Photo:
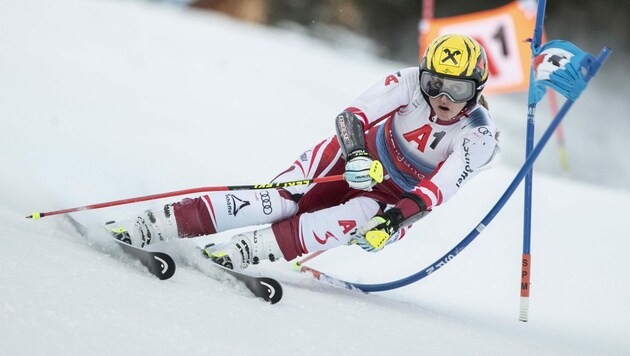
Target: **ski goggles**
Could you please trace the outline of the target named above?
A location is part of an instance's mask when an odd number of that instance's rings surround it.
[[[461,79],[457,79],[439,76],[428,72],[423,72],[420,79],[420,83],[422,91],[431,98],[436,98],[442,95],[446,95],[451,100],[456,103],[468,101],[474,97],[476,92],[476,86],[474,80]]]

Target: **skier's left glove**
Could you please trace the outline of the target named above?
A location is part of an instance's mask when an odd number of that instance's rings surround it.
[[[379,160],[374,160],[366,150],[355,150],[348,155],[345,169],[344,178],[351,188],[360,190],[371,191],[374,185],[383,181],[383,167]]]
[[[403,226],[410,225],[428,214],[432,210],[427,210],[427,206],[423,199],[414,194],[405,193],[401,198],[397,204],[392,208],[379,215],[373,217],[357,229],[356,238],[357,243],[360,247],[369,252],[377,252],[383,249],[393,235]]]

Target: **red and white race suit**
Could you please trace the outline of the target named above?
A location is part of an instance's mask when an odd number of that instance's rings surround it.
[[[351,189],[345,181],[291,187],[283,189],[219,192],[211,193],[195,199],[187,199],[173,205],[179,237],[188,237],[205,235],[251,225],[270,224],[285,259],[290,260],[303,254],[348,244],[355,229],[397,202],[403,193],[408,192],[419,195],[426,203],[429,210],[438,206],[450,198],[494,158],[498,148],[495,126],[485,108],[478,104],[463,110],[454,121],[440,122],[421,93],[418,77],[420,69],[413,67],[396,72],[381,80],[359,96],[347,109],[359,117],[364,124],[367,149],[373,158],[381,161],[384,168],[384,181],[369,192]],[[290,167],[274,178],[273,183],[343,174],[345,163],[337,138],[333,135],[300,155]],[[405,234],[404,228],[389,240],[395,242]]]

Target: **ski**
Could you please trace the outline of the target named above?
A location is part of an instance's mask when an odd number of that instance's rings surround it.
[[[176,267],[174,260],[168,254],[161,252],[154,252],[135,247],[115,239],[114,240],[122,249],[127,255],[133,257],[139,261],[149,270],[149,272],[161,280],[165,280],[170,278],[174,275]]]
[[[213,261],[204,254],[202,254],[205,258],[212,263],[212,266],[217,268],[221,271],[231,276],[244,284],[249,291],[255,296],[271,304],[275,304],[280,301],[283,295],[282,285],[275,279],[267,277],[256,277],[240,272],[235,271]]]
[[[161,252],[154,252],[138,248],[118,240],[112,237],[112,240],[116,242],[121,248],[125,254],[139,261],[148,269],[150,273],[162,280],[168,279],[174,275],[176,267],[174,260],[168,254]],[[229,269],[217,263],[211,262],[212,266],[229,275],[244,284],[247,289],[256,297],[260,298],[269,303],[274,304],[281,300],[283,293],[282,286],[277,280],[266,277],[256,277]],[[69,215],[63,215],[80,236],[87,238],[89,234],[88,228]]]
[[[154,252],[135,247],[120,241],[114,238],[112,238],[121,248],[125,254],[137,260],[148,269],[149,272],[161,280],[165,280],[170,278],[174,275],[176,267],[174,260],[168,254],[161,252]],[[67,220],[80,235],[87,238],[88,236],[88,229],[68,214],[64,215]]]
[[[257,297],[271,304],[275,304],[281,300],[283,293],[281,284],[275,279],[267,277],[256,277],[246,274],[234,271],[215,263],[212,263],[220,269],[240,281]]]

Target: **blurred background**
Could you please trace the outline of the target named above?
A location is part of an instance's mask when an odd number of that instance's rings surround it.
[[[372,0],[368,1],[352,0],[146,0],[154,2],[168,3],[224,13],[230,16],[246,21],[281,27],[288,27],[299,25],[304,32],[334,43],[344,39],[344,34],[356,37],[364,37],[363,41],[354,44],[385,58],[408,63],[415,63],[418,56],[417,34],[418,22],[423,15],[422,0]],[[616,50],[627,49],[630,44],[630,22],[626,20],[630,14],[630,1],[614,2],[610,1],[597,3],[586,0],[547,0],[545,28],[549,39],[559,38],[574,42],[582,42],[587,38],[589,46],[584,49],[598,51],[603,43]],[[445,1],[435,0],[434,13],[435,18],[454,16],[491,9],[511,3],[507,0],[484,0],[480,1],[452,0]],[[351,45],[344,41],[343,45]],[[619,61],[622,56],[616,56]]]
[[[548,0],[546,9],[545,30],[547,39],[561,39],[570,41],[587,51],[596,55],[606,45],[615,51],[600,73],[573,107],[562,126],[564,139],[549,144],[537,162],[536,168],[544,172],[598,184],[630,190],[630,160],[626,153],[626,132],[630,132],[630,121],[627,117],[630,107],[624,93],[630,93],[630,73],[625,56],[630,47],[630,2],[595,2],[584,0]],[[371,55],[397,63],[391,68],[417,65],[419,56],[418,31],[423,12],[423,0],[372,0],[368,1],[350,0],[136,0],[170,5],[203,11],[214,11],[250,23],[280,28],[299,33],[321,40],[337,50],[354,53],[358,56]],[[516,167],[524,160],[524,131],[526,124],[526,93],[516,93],[490,97],[491,109],[508,144],[504,145],[504,160]],[[435,0],[433,14],[435,18],[455,16],[496,8],[512,2],[507,0],[488,0],[478,1],[454,0],[445,1]],[[547,102],[543,101],[539,105],[536,117],[536,136],[540,136],[552,118]],[[510,109],[515,103],[522,104],[523,113],[515,113]],[[566,159],[559,158],[561,150],[567,153]],[[522,114],[522,121],[513,118]],[[510,119],[501,119],[510,114]]]

